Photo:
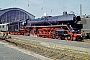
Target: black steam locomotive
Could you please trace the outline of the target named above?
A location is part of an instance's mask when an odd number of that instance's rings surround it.
[[[41,26],[54,25],[66,24],[71,26],[74,30],[81,30],[82,28],[82,24],[77,24],[79,20],[80,22],[81,20],[80,16],[75,16],[75,14],[67,14],[67,12],[63,12],[63,15],[55,16],[44,16],[40,18],[35,19],[31,19],[21,20],[14,22],[10,23],[9,26],[10,30],[8,31],[20,31],[21,28],[22,30],[24,26]]]

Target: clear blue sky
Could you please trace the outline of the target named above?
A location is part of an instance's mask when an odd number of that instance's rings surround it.
[[[80,14],[80,10],[79,7],[80,9],[80,4],[82,4],[82,14],[85,14],[90,15],[90,0],[0,0],[0,8],[3,9],[13,7],[17,7],[25,10],[29,12],[37,17],[41,17],[45,12],[49,15],[61,15],[63,11],[68,11],[66,12],[70,13],[70,11],[74,11],[76,14]]]

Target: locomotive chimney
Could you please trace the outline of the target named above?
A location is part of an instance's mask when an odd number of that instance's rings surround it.
[[[67,12],[65,11],[64,10],[63,15],[67,15]]]

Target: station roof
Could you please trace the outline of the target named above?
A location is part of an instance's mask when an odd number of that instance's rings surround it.
[[[4,9],[0,10],[0,16],[1,16],[7,12],[13,10],[19,10],[26,13],[28,15],[34,16],[35,18],[35,16],[22,9],[18,8],[7,8],[9,9]]]

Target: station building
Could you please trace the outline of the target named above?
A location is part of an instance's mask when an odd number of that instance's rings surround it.
[[[35,16],[24,10],[19,8],[10,8],[6,9],[0,10],[0,23],[8,23],[17,21],[22,20],[31,19],[35,19]]]

